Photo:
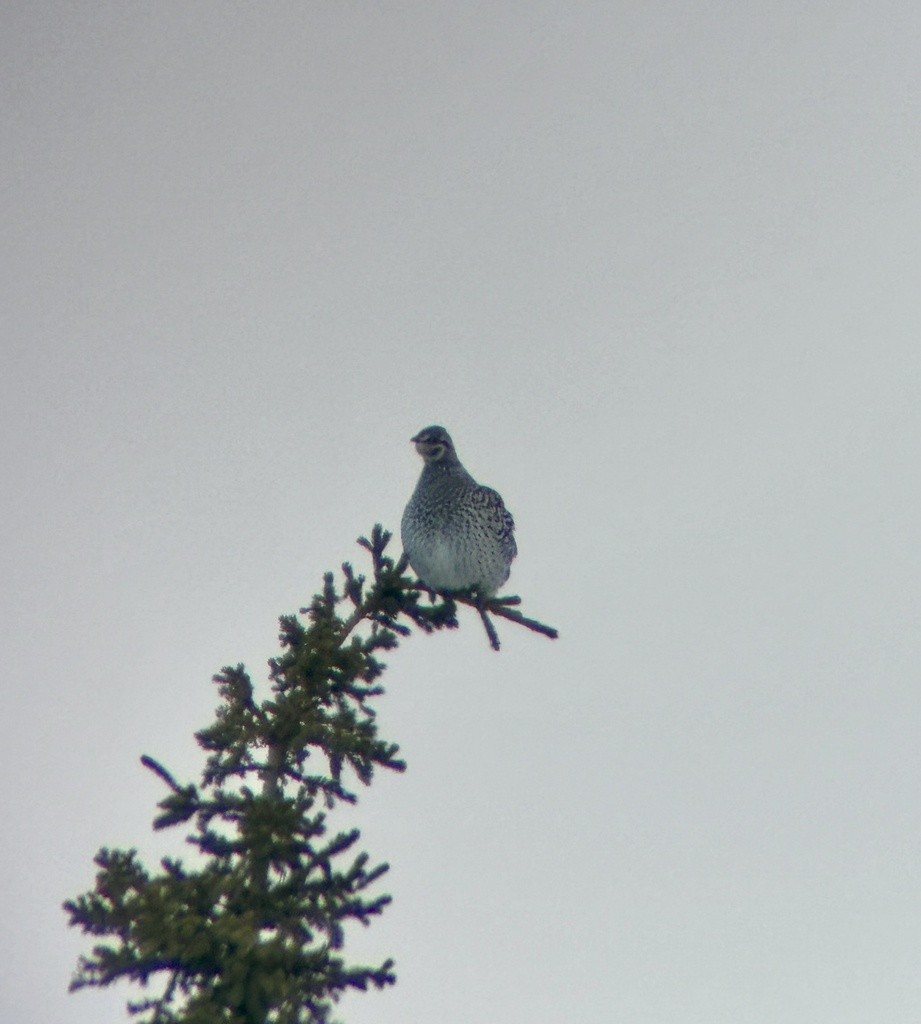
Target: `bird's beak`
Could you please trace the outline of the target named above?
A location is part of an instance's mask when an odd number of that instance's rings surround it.
[[[417,435],[413,437],[410,439],[411,443],[419,443],[419,440],[420,436],[418,433]]]

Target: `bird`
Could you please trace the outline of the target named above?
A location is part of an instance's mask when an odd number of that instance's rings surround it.
[[[517,556],[513,518],[497,491],[478,483],[461,464],[449,433],[441,426],[431,425],[410,438],[424,463],[417,485],[405,509],[400,526],[403,547],[412,568],[426,588],[436,592],[475,590],[480,597],[488,599],[508,580],[512,560]]]

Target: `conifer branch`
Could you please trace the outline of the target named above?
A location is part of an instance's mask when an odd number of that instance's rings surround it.
[[[501,597],[484,598],[474,590],[449,592],[440,595],[442,604],[436,604],[436,595],[427,589],[420,580],[408,580],[406,585],[418,592],[424,591],[429,594],[434,609],[442,609],[452,623],[456,625],[456,604],[465,604],[476,610],[482,622],[491,646],[495,651],[499,651],[501,646],[495,626],[489,617],[490,613],[506,619],[552,639],[557,639],[559,634],[556,628],[525,616],[511,607],[521,603],[521,599],[516,595]]]

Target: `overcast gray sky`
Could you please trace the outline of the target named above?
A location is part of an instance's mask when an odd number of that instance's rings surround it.
[[[505,625],[498,657],[468,615],[459,634],[413,638],[391,656],[381,728],[406,754],[409,773],[375,784],[360,805],[365,848],[391,865],[392,908],[351,946],[355,957],[396,957],[398,985],[342,1003],[346,1024],[559,1024],[849,1024],[921,1020],[921,594],[917,513],[921,456],[921,10],[916,3],[543,3],[57,4],[5,3],[2,19],[2,562],[2,770],[0,1019],[20,1023],[124,1021],[129,989],[65,995],[82,937],[67,930],[59,902],[90,887],[99,845],[137,846],[152,864],[182,838],[149,831],[161,785],[137,763],[144,751],[191,779],[203,763],[192,736],[214,713],[213,671],[242,659],[263,680],[281,614],[299,607],[377,519],[394,530],[421,466],[408,438],[431,421],[447,425],[469,470],[502,493],[517,520],[520,553],[509,584],[529,613],[561,628],[558,643]]]

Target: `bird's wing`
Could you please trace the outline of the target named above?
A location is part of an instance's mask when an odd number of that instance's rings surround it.
[[[517,547],[514,537],[514,520],[512,515],[505,506],[502,498],[494,489],[480,485],[476,489],[477,500],[492,511],[500,541],[510,561],[517,555]]]

